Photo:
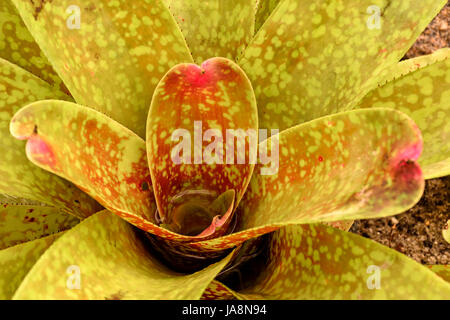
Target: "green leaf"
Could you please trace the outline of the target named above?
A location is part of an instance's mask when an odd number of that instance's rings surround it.
[[[188,1],[170,0],[164,0],[169,9],[178,23],[186,39],[187,43],[196,63],[200,64],[203,61],[213,57],[224,57],[233,60],[241,54],[252,38],[254,33],[255,13],[255,0],[192,0]]]
[[[450,282],[450,265],[428,265],[427,267],[433,271],[436,274],[443,279],[448,282]]]
[[[68,92],[64,85],[44,54],[36,43],[34,39],[27,29],[15,7],[10,0],[2,0],[0,4],[0,57],[9,61],[21,67],[54,86],[60,88],[63,92]]]
[[[20,200],[16,202],[12,200],[6,201],[0,199],[0,250],[9,247],[25,242],[30,241],[62,231],[69,229],[77,224],[80,220],[57,208],[40,205],[34,205],[22,204]]]
[[[281,229],[274,233],[270,241],[268,252],[268,263],[265,269],[258,277],[254,284],[236,293],[243,299],[394,299],[447,299],[450,295],[450,285],[423,266],[396,251],[372,241],[351,233],[345,232],[319,224],[314,225],[290,226]]]
[[[29,30],[69,89],[77,103],[91,107],[104,113],[127,127],[142,137],[145,137],[145,122],[153,91],[160,79],[171,66],[182,62],[193,62],[182,35],[168,9],[158,0],[129,1],[125,0],[109,1],[82,1],[64,0],[48,2],[13,0]]]
[[[147,251],[146,245],[130,225],[118,217],[105,211],[94,215],[83,221],[64,235],[45,253],[32,269],[15,294],[14,299],[193,299],[199,299],[208,285],[228,262],[231,255],[217,263],[213,264],[198,272],[186,275],[173,272],[163,265]],[[73,269],[74,274],[67,274]],[[69,289],[79,286],[79,289]]]
[[[258,165],[255,169],[246,193],[241,202],[239,213],[240,219],[236,229],[236,233],[212,240],[190,244],[193,247],[215,250],[227,248],[249,239],[275,230],[285,225],[294,224],[373,218],[398,214],[413,206],[421,197],[425,185],[420,168],[415,162],[419,156],[422,148],[422,142],[420,134],[412,120],[400,112],[389,109],[361,109],[342,113],[318,119],[292,128],[272,137],[268,141],[268,145],[279,143],[279,157],[274,157],[271,166],[278,169],[274,175],[263,175],[261,168],[268,165]],[[263,141],[259,146],[260,150],[266,148]]]
[[[17,245],[0,251],[0,300],[11,299],[14,293],[21,283],[29,271],[35,263],[47,249],[62,233],[43,238]]]
[[[403,61],[388,71],[382,81],[386,83],[372,91],[358,104],[358,108],[387,107],[402,111],[411,117],[417,124],[422,133],[424,141],[424,149],[419,161],[426,179],[434,178],[450,174],[450,127],[447,122],[450,117],[450,77],[448,71],[450,67],[450,49],[446,48],[429,55]]]
[[[261,128],[277,128],[283,130],[303,122],[336,112],[348,110],[364,97],[367,92],[376,86],[380,75],[384,69],[398,62],[426,26],[445,4],[447,0],[428,0],[419,2],[412,0],[399,1],[377,0],[327,1],[311,1],[283,0],[275,9],[248,46],[239,62],[251,81],[256,95]],[[380,29],[369,29],[372,15],[366,12],[370,6],[379,6],[381,22]]]
[[[213,58],[204,62],[200,67],[193,64],[181,64],[174,67],[167,73],[156,88],[148,116],[147,131],[147,155],[159,213],[164,223],[171,220],[171,216],[179,204],[173,199],[179,199],[184,194],[206,198],[206,194],[216,197],[229,190],[234,190],[236,194],[236,207],[244,194],[251,177],[256,161],[256,157],[251,161],[253,155],[257,154],[258,124],[256,103],[251,85],[244,73],[236,64],[226,58]],[[237,130],[231,135],[231,129]],[[239,129],[244,135],[240,136]]]
[[[47,83],[24,70],[0,58],[0,180],[0,193],[23,198],[39,201],[55,207],[60,207],[80,218],[88,216],[100,208],[97,203],[70,183],[51,174],[33,165],[27,158],[24,151],[24,142],[15,139],[10,135],[9,124],[12,117],[22,106],[40,99],[57,99],[70,100],[68,96],[52,87]]]

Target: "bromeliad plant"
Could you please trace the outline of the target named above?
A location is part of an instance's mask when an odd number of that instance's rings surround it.
[[[409,1],[361,0],[356,1],[248,0],[146,0],[136,1],[52,0],[3,0],[0,4],[0,189],[2,206],[0,214],[0,297],[6,299],[198,299],[227,298],[296,299],[449,298],[450,285],[433,271],[388,248],[345,231],[353,220],[387,216],[403,212],[417,202],[423,191],[424,179],[450,174],[449,100],[450,96],[449,49],[443,49],[429,56],[398,62],[446,0]],[[214,149],[214,159],[220,159],[220,142],[209,137],[210,145],[199,145],[198,140],[181,152],[172,136],[176,129],[195,137],[195,121],[225,136],[227,129],[279,129],[279,133],[261,142],[258,150],[280,150],[275,174],[261,174],[267,163],[250,164],[173,162],[174,149],[186,160],[192,147],[194,160]],[[242,272],[242,265],[257,267],[254,256],[263,260],[255,277],[232,290],[225,285],[233,272]],[[370,18],[366,8],[377,5],[380,15]],[[368,19],[378,19],[379,27],[368,28]],[[246,159],[257,150],[252,147],[245,151]]]

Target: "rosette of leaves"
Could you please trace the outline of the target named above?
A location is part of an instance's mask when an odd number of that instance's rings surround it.
[[[450,66],[448,48],[431,55],[398,62],[446,1],[397,1],[201,0],[84,1],[72,0],[3,0],[0,4],[0,194],[0,297],[6,299],[208,299],[216,298],[307,299],[449,298],[450,288],[440,267],[436,273],[391,249],[345,231],[353,220],[395,215],[413,206],[422,195],[425,179],[447,175],[450,171],[449,125]],[[170,155],[176,143],[171,136],[177,128],[194,136],[195,121],[202,121],[203,129],[223,133],[228,129],[279,129],[279,133],[260,141],[259,148],[249,147],[245,152],[247,158],[259,149],[279,150],[279,164],[274,175],[261,174],[267,164],[174,163]],[[367,7],[378,6],[380,15],[371,18]],[[379,18],[379,28],[368,28],[368,19]],[[212,139],[201,151],[211,150]]]

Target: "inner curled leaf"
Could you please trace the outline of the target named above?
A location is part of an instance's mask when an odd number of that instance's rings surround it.
[[[227,226],[226,222],[230,219],[233,211],[235,195],[235,190],[228,190],[218,196],[213,191],[203,190],[187,190],[178,194],[171,199],[169,209],[170,213],[167,220],[162,223],[161,226],[179,234],[190,236],[206,236],[212,234],[222,227]]]

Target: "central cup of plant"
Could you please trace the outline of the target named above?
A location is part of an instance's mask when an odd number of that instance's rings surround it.
[[[231,216],[233,208],[235,192],[232,190],[227,191],[218,196],[214,191],[202,190],[186,190],[174,196],[171,200],[168,207],[169,213],[167,220],[162,222],[160,226],[179,234],[190,236],[201,236],[205,235],[224,224]]]
[[[255,156],[257,152],[258,118],[253,89],[246,75],[238,65],[229,59],[217,57],[205,61],[200,66],[192,63],[182,63],[171,68],[160,81],[154,92],[147,120],[147,155],[160,226],[171,232],[201,240],[214,238],[228,233],[236,209],[246,190],[255,166]]]

